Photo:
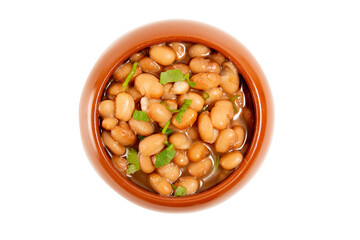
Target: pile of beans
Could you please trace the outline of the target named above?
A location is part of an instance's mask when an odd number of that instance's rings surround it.
[[[250,95],[246,85],[234,64],[228,60],[220,53],[204,45],[186,42],[170,42],[149,47],[132,55],[115,71],[110,79],[98,108],[103,143],[115,167],[130,180],[143,188],[161,195],[172,196],[182,196],[199,193],[217,184],[227,177],[232,171],[242,163],[243,157],[249,146],[252,137],[254,118],[253,108]],[[169,73],[174,69],[184,80],[162,84],[162,74]],[[156,167],[158,159],[164,156],[171,161],[161,167]],[[143,119],[135,116],[140,112]],[[191,102],[187,108],[182,106]]]

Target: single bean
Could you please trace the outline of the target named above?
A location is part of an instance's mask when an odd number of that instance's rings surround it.
[[[121,92],[123,92],[123,85],[120,83],[112,83],[107,90],[107,94],[115,97],[115,96]]]
[[[163,195],[167,196],[171,194],[173,190],[171,185],[167,180],[156,173],[153,173],[149,175],[148,179],[151,186],[154,190],[155,191],[161,195]]]
[[[111,131],[111,135],[114,140],[115,140],[120,144],[124,146],[126,146],[133,145],[136,141],[137,140],[136,135],[132,132],[127,123],[123,122],[121,122],[119,126],[115,126]]]
[[[185,150],[189,148],[191,144],[191,141],[186,134],[179,132],[172,134],[169,138],[169,142],[173,144],[174,145],[176,149]]]
[[[144,73],[136,77],[135,82],[135,87],[144,97],[144,95],[149,98],[153,98],[156,99],[161,98],[164,92],[164,88],[162,84],[160,84],[159,79],[153,75],[152,74]]]
[[[188,176],[184,177],[181,177],[174,185],[176,189],[179,186],[186,188],[186,195],[190,195],[196,193],[199,187],[199,182],[195,178]]]
[[[189,63],[189,67],[193,74],[202,73],[204,73],[211,72],[219,74],[220,72],[220,66],[218,63],[202,57],[194,57]]]
[[[105,131],[103,131],[101,135],[102,139],[104,144],[110,151],[111,152],[116,155],[121,155],[125,154],[126,149],[125,148],[125,147],[121,145],[112,138],[109,132]]]
[[[212,165],[212,160],[209,158],[207,157],[197,162],[193,162],[188,165],[188,171],[191,176],[196,177],[201,177],[207,174],[211,168],[213,164]]]
[[[211,51],[208,47],[201,44],[196,44],[192,46],[191,46],[189,50],[189,55],[192,57],[203,57],[209,55]]]
[[[115,117],[123,121],[127,121],[131,118],[133,113],[135,109],[135,102],[133,98],[130,94],[122,92],[117,95],[115,99]]]
[[[137,90],[133,87],[129,87],[129,85],[126,90],[127,94],[128,93],[134,98],[135,102],[141,101],[139,100],[142,98],[142,94]]]
[[[146,56],[147,52],[146,50],[142,50],[140,51],[136,53],[135,53],[129,57],[129,61],[131,62],[135,62],[140,60],[141,59]]]
[[[207,57],[213,61],[217,62],[220,66],[221,65],[226,61],[226,59],[222,54],[218,52],[215,52],[211,54]]]
[[[201,138],[204,142],[210,143],[214,143],[218,135],[218,130],[213,128],[213,126],[211,120],[209,116],[209,112],[207,111],[203,111],[205,112],[201,113],[198,119],[198,126],[199,134]]]
[[[176,55],[176,61],[180,61],[184,59],[186,55],[186,48],[184,44],[180,42],[171,42],[167,44],[170,46],[168,47],[170,47],[175,51]]]
[[[146,121],[140,121],[132,118],[128,121],[130,128],[130,129],[134,131],[136,135],[144,136],[148,136],[152,134],[155,130],[153,126],[150,122]]]
[[[191,108],[188,108],[185,112],[182,118],[180,124],[176,119],[178,113],[177,113],[173,116],[171,121],[172,125],[181,130],[185,129],[193,125],[195,122],[197,118],[197,112]]]
[[[170,94],[171,93],[178,95],[184,94],[188,91],[190,87],[188,83],[189,82],[183,81],[178,81],[180,82],[175,82],[170,90]]]
[[[176,110],[178,109],[178,105],[176,100],[170,99],[168,100],[163,101],[168,105],[168,107],[172,110]]]
[[[159,175],[171,182],[175,182],[180,176],[181,175],[181,171],[179,167],[176,164],[170,163],[166,165],[158,168],[156,170]]]
[[[143,172],[149,174],[147,173],[152,173],[155,169],[155,167],[152,161],[150,156],[145,155],[141,154],[139,154],[139,162],[140,168],[142,171]]]
[[[127,169],[127,167],[128,163],[126,159],[122,157],[114,155],[112,158],[114,164],[121,172],[125,172]]]
[[[149,57],[143,57],[140,61],[139,59],[138,65],[141,69],[143,72],[150,73],[159,74],[162,70],[162,66],[159,65],[159,64]]]
[[[194,162],[198,162],[199,161],[208,155],[210,152],[206,145],[201,141],[197,141],[193,143],[187,152],[188,159]]]
[[[150,156],[151,155],[157,154],[163,150],[165,146],[164,144],[163,144],[166,139],[167,141],[167,136],[164,134],[160,133],[156,133],[156,134],[151,135],[142,140],[139,144],[139,152],[142,154]]]
[[[110,100],[104,100],[102,101],[101,101],[98,108],[99,114],[102,118],[111,117],[115,116],[114,115],[115,105],[114,101]]]
[[[233,169],[238,166],[241,162],[243,158],[243,155],[238,151],[234,151],[229,153],[228,153],[224,155],[220,158],[220,166],[224,169],[229,170]]]
[[[163,86],[164,88],[164,95],[163,93],[162,99],[174,99],[176,98],[176,94],[175,94],[170,91],[173,86],[173,84],[172,83],[168,83]]]
[[[125,80],[129,74],[133,66],[133,64],[131,63],[126,63],[122,65],[113,73],[113,79],[119,82],[124,82]],[[137,65],[137,67],[133,76],[131,77],[130,82],[132,82],[134,81],[135,77],[142,73],[141,69]]]
[[[186,98],[187,99],[192,100],[192,102],[189,107],[193,109],[197,112],[201,111],[203,109],[204,103],[205,102],[203,97],[200,95],[196,93],[192,92],[189,92],[184,94],[180,96],[179,95],[178,102],[179,106],[182,106]]]
[[[157,45],[152,47],[151,46],[149,53],[150,57],[156,61],[158,63],[165,66],[170,65],[176,60],[176,55],[175,51],[171,48],[165,45]]]
[[[236,140],[234,146],[234,148],[239,148],[243,145],[245,138],[245,133],[246,135],[244,128],[240,126],[237,126],[233,127],[233,129],[236,134]]]
[[[189,69],[188,65],[181,63],[177,63],[173,64],[164,68],[163,71],[178,69],[185,75],[185,74],[190,73],[190,69]]]
[[[189,160],[184,150],[177,150],[176,153],[175,158],[174,156],[173,162],[180,167],[183,167],[188,165],[189,164]]]
[[[171,119],[172,115],[172,113],[168,110],[164,104],[160,103],[154,103],[150,105],[147,112],[149,117],[154,121],[160,123],[166,123]]]
[[[199,135],[198,130],[196,126],[191,126],[187,131],[187,133],[191,140],[195,140],[199,139]]]
[[[199,73],[197,74],[192,76],[190,80],[194,82],[195,82],[195,86],[193,88],[201,90],[204,90],[216,87],[221,83],[221,78],[219,74],[215,73]]]
[[[228,151],[234,146],[236,139],[236,135],[235,131],[229,128],[226,129],[222,130],[221,130],[217,139],[215,143],[215,150],[219,153],[224,153]]]
[[[111,130],[113,128],[118,124],[118,120],[116,118],[112,117],[107,117],[103,119],[102,122],[102,127],[107,130]]]
[[[236,68],[233,64],[232,62],[227,61],[222,64],[222,70],[220,74],[221,78],[221,82],[220,85],[224,91],[225,92],[230,95],[236,93],[234,92],[238,91],[240,82],[238,72]]]
[[[230,119],[234,117],[234,109],[232,103],[228,100],[220,100],[215,103],[215,104],[210,113],[210,118],[212,122],[214,128],[219,129],[217,130],[222,130],[228,127],[230,123]]]
[[[208,98],[205,100],[205,104],[207,104],[207,105],[212,103],[213,102],[218,100],[222,97],[223,93],[223,92],[220,88],[216,87],[215,88],[211,88],[204,91],[204,92],[208,94]]]

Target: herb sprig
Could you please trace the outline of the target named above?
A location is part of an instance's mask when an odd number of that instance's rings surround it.
[[[150,121],[148,117],[146,112],[144,111],[139,111],[135,109],[132,117],[133,118],[136,120],[141,121]]]
[[[171,69],[173,70],[168,70],[165,72],[161,72],[160,77],[160,82],[163,86],[164,85],[171,82],[186,81],[187,81],[190,86],[190,87],[194,87],[196,83],[192,81],[189,80],[189,73],[185,74],[185,75],[178,69]]]
[[[123,90],[125,93],[128,84],[129,84],[130,81],[135,72],[138,65],[138,62],[134,62],[134,63],[131,70],[130,71],[123,84]]]
[[[127,174],[132,174],[141,169],[140,168],[138,157],[138,153],[135,149],[131,148],[128,150],[127,159],[127,161],[129,164],[126,171],[127,171]]]
[[[155,166],[155,168],[158,168],[167,165],[175,156],[176,152],[174,148],[175,148],[173,144],[169,144],[168,142],[164,142],[165,145],[168,145],[163,151],[156,155]]]
[[[181,108],[180,108],[178,113],[177,114],[176,118],[175,118],[178,123],[181,123],[182,118],[184,114],[190,105],[191,105],[192,101],[193,100],[187,99],[185,99],[183,104]]]

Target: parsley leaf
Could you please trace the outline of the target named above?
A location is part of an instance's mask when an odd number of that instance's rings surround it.
[[[128,151],[127,157],[127,161],[129,164],[127,170],[127,174],[131,174],[139,170],[140,170],[139,160],[138,159],[138,155],[137,151],[132,148]]]
[[[184,114],[190,105],[191,105],[192,101],[193,100],[187,99],[185,99],[183,104],[181,108],[180,108],[178,113],[177,114],[176,118],[175,118],[178,123],[181,123],[181,120]]]
[[[163,151],[156,155],[155,166],[157,168],[161,167],[169,163],[174,157],[176,153],[175,149],[173,144],[169,144]]]
[[[143,141],[141,140],[145,139],[145,137],[140,135],[137,136],[140,141]]]
[[[136,120],[143,121],[149,121],[149,119],[145,111],[139,111],[135,109],[135,110],[132,117],[133,118]]]
[[[236,95],[232,97],[231,98],[230,100],[233,106],[235,114],[236,113],[238,112],[238,108],[237,110],[235,103],[234,102],[235,99],[240,97],[240,95]]]
[[[173,70],[168,70],[165,72],[161,72],[160,77],[160,82],[163,86],[164,85],[171,82],[186,81],[187,81],[190,86],[190,87],[194,87],[196,83],[192,81],[189,80],[189,73],[185,74],[185,75],[178,69],[171,69]]]
[[[168,128],[171,122],[171,118],[166,124],[162,130],[162,133],[168,135],[169,135],[173,132],[170,128],[169,130]]]
[[[164,104],[169,111],[175,113],[181,111],[179,110],[174,110],[170,108],[170,106],[165,102],[163,101],[160,103]]]
[[[185,196],[186,194],[187,189],[185,187],[179,186],[178,186],[175,191],[175,196]]]
[[[134,63],[131,70],[130,71],[123,84],[123,90],[125,93],[126,88],[135,72],[138,65],[138,62],[134,62]]]

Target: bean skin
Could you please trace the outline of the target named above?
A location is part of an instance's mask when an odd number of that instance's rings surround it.
[[[209,116],[209,112],[207,111],[203,111],[205,112],[201,113],[198,119],[198,124],[199,134],[201,138],[204,142],[210,143],[214,143],[218,135],[218,130],[214,129],[210,118]]]
[[[195,82],[195,86],[193,88],[201,90],[205,90],[216,87],[221,83],[221,78],[219,74],[215,73],[199,73],[197,74],[192,76],[190,80],[194,82]]]
[[[173,49],[165,45],[158,45],[150,48],[149,54],[151,58],[155,60],[158,63],[164,66],[171,65],[176,59],[176,55]]]
[[[105,131],[103,131],[101,135],[102,139],[104,144],[110,151],[111,152],[116,155],[121,155],[125,154],[126,149],[125,148],[125,147],[121,145],[112,138],[109,132]]]
[[[221,157],[220,160],[220,166],[224,169],[229,170],[233,169],[238,166],[241,162],[243,158],[243,155],[238,151],[234,151],[229,153],[228,153]]]
[[[122,157],[114,155],[112,158],[114,164],[121,172],[125,172],[127,169],[127,167],[128,163],[126,159]]]
[[[201,177],[207,174],[211,168],[213,164],[210,158],[207,157],[197,162],[193,162],[189,164],[188,169],[189,174],[194,177]]]
[[[195,178],[188,176],[184,177],[180,177],[178,181],[174,183],[175,188],[177,188],[179,186],[186,188],[186,195],[190,195],[196,193],[199,187],[199,182]]]
[[[129,120],[129,125],[131,129],[132,130],[136,133],[135,134],[142,136],[148,136],[152,134],[155,130],[153,126],[150,122],[144,121],[140,121],[132,118],[132,119]]]
[[[135,53],[129,57],[129,61],[131,62],[135,62],[140,60],[141,59],[146,56],[147,52],[146,50],[142,50],[140,51],[136,53]]]
[[[115,83],[111,84],[107,90],[107,94],[112,96],[114,97],[121,92],[123,92],[123,85],[120,83]]]
[[[220,72],[220,67],[218,63],[202,57],[194,57],[189,63],[189,67],[192,73],[196,74],[199,73],[204,73],[211,72],[219,74]]]
[[[234,148],[239,148],[243,145],[245,138],[245,133],[246,135],[244,128],[243,128],[240,126],[236,126],[234,127],[233,128],[233,129],[236,134],[236,140],[234,146]]]
[[[163,150],[165,146],[164,144],[163,144],[166,139],[167,141],[167,137],[165,134],[159,133],[157,133],[147,137],[140,142],[139,147],[139,151],[141,154],[148,155],[148,156],[157,154]]]
[[[115,105],[114,101],[110,100],[105,100],[101,101],[98,108],[99,114],[102,118],[110,117],[114,117]]]
[[[118,120],[116,118],[112,117],[106,117],[108,118],[104,118],[102,121],[102,127],[107,130],[111,130],[112,129],[118,124]]]
[[[192,46],[191,46],[189,50],[189,55],[192,57],[203,57],[209,55],[211,51],[210,50],[209,48],[201,44],[196,44]]]
[[[191,140],[195,140],[199,139],[199,135],[198,130],[196,126],[191,126],[187,131],[187,133]]]
[[[222,88],[226,93],[231,95],[238,91],[240,82],[238,72],[235,66],[230,62],[224,62],[222,66],[222,70],[220,74],[221,77],[221,81],[220,85]]]
[[[226,129],[222,130],[221,130],[217,139],[215,143],[215,150],[219,153],[224,153],[228,151],[234,146],[236,139],[236,135],[235,131],[229,128]]]
[[[175,182],[180,176],[181,175],[181,171],[179,167],[176,164],[170,163],[166,165],[158,168],[156,170],[159,175],[171,182]]]
[[[115,111],[115,115],[118,119],[123,121],[127,121],[131,118],[133,113],[135,109],[135,102],[133,98],[130,94],[122,92],[117,95],[115,99],[115,107],[116,105]]]
[[[183,43],[179,42],[171,42],[167,45],[173,49],[176,54],[176,61],[180,61],[184,59],[186,55],[186,47]]]
[[[217,52],[211,54],[207,57],[213,61],[217,62],[220,66],[221,65],[226,61],[226,59],[221,53]]]
[[[160,103],[154,103],[150,105],[147,112],[149,117],[154,121],[160,123],[166,123],[171,119],[172,115],[172,113],[168,110],[164,104]]]
[[[140,67],[143,72],[148,73],[159,74],[162,70],[162,66],[159,65],[159,64],[149,57],[144,57],[138,62],[138,66]]]
[[[167,180],[156,173],[153,173],[149,175],[148,179],[151,186],[155,191],[161,195],[167,196],[171,194],[173,190],[171,185]]]
[[[189,164],[189,160],[184,150],[177,150],[176,153],[175,158],[174,156],[173,162],[180,167],[183,167],[188,165]]]
[[[178,109],[178,105],[176,101],[177,100],[168,99],[170,100],[165,100],[164,102],[168,105],[171,110],[176,110]]]
[[[112,75],[114,79],[115,80],[119,82],[124,82],[127,77],[129,74],[132,68],[133,64],[131,63],[126,63],[122,65],[121,65]],[[130,80],[130,82],[133,82],[135,77],[142,73],[141,68],[137,67],[134,74]]]
[[[185,150],[189,148],[191,144],[191,140],[186,136],[186,134],[179,132],[172,134],[169,138],[169,142],[173,144],[174,145],[176,149]]]
[[[230,119],[234,117],[234,109],[232,103],[228,100],[220,100],[215,103],[215,104],[210,113],[210,118],[212,122],[214,128],[219,129],[217,130],[222,130],[228,127],[230,123]]]
[[[153,173],[151,172],[155,171],[155,167],[152,161],[150,156],[145,155],[141,154],[139,154],[139,163],[141,171],[148,174],[149,173]]]
[[[191,108],[188,108],[185,112],[180,122],[180,124],[176,119],[178,113],[177,113],[173,116],[171,121],[172,125],[181,130],[185,129],[193,125],[195,122],[197,118],[197,112]]]
[[[219,100],[223,95],[223,91],[220,88],[216,87],[214,88],[207,89],[206,91],[203,91],[209,95],[209,97],[205,100],[205,104],[207,105],[210,104],[215,101]]]
[[[194,162],[200,161],[202,159],[207,156],[210,152],[209,150],[204,143],[200,141],[197,141],[193,143],[187,152],[188,159]]]
[[[111,134],[112,138],[118,142],[120,144],[124,146],[127,146],[135,144],[137,138],[136,137],[134,133],[132,132],[127,123],[119,123],[121,124],[120,126],[116,126],[111,130]]]
[[[160,84],[159,79],[153,75],[152,74],[144,73],[145,74],[141,74],[135,78],[135,87],[142,95],[147,97],[156,99],[161,98],[164,93],[164,88],[162,84]]]

